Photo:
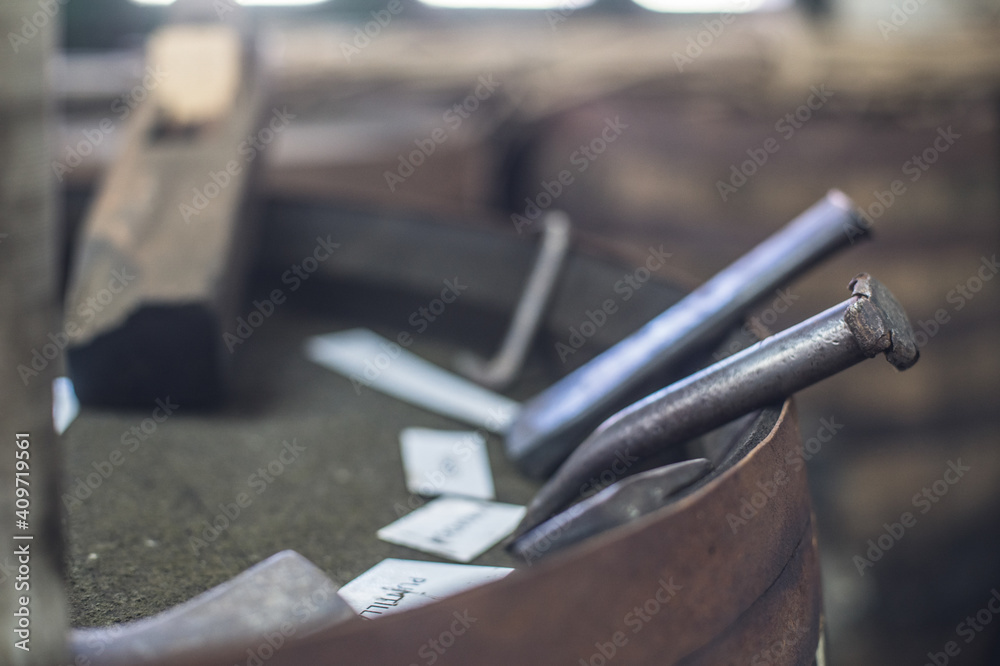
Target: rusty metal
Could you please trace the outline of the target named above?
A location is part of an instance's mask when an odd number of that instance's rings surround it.
[[[599,424],[634,398],[634,392],[641,384],[733,327],[756,301],[827,256],[847,246],[854,239],[844,231],[861,228],[853,202],[841,192],[832,189],[825,198],[694,291],[621,342],[567,376],[525,404],[506,439],[507,455],[532,477],[547,476]]]
[[[674,446],[744,414],[786,398],[797,391],[882,352],[891,364],[901,371],[913,365],[919,357],[910,323],[898,302],[882,284],[863,273],[849,283],[854,295],[849,299],[805,321],[675,383],[634,404],[609,419],[580,446],[534,498],[517,533],[518,537],[578,497],[581,485],[624,460],[631,465],[667,447]]]
[[[456,357],[455,366],[460,373],[486,387],[497,390],[507,387],[519,374],[555,287],[570,246],[571,227],[569,218],[563,211],[552,211],[546,215],[543,221],[543,239],[539,253],[500,349],[494,358],[486,361],[468,352]]]
[[[201,651],[159,653],[130,663],[151,666],[211,666],[234,663],[264,663],[275,666],[412,663],[433,654],[440,666],[504,666],[514,663],[570,663],[595,653],[595,642],[613,641],[616,630],[627,632],[628,642],[616,646],[618,661],[639,666],[683,663],[689,666],[708,666],[754,656],[782,639],[788,644],[779,663],[803,666],[812,662],[819,636],[821,604],[816,546],[811,522],[805,474],[791,477],[774,499],[760,509],[751,527],[737,533],[728,529],[726,514],[739,509],[739,499],[757,490],[755,482],[801,446],[792,401],[762,421],[746,443],[749,451],[709,485],[699,487],[693,494],[615,532],[531,565],[501,580],[407,612],[370,621],[331,622],[323,628],[302,629],[305,640],[289,640],[262,653],[267,637],[239,635],[221,621],[203,625],[204,642]],[[456,626],[464,633],[448,635],[448,650],[435,650],[433,641]],[[791,643],[786,639],[793,622],[798,628]],[[113,663],[103,656],[89,663]],[[469,626],[454,623],[463,617]],[[732,567],[737,558],[745,565]]]
[[[814,663],[820,620],[821,603],[816,548],[811,521],[806,474],[791,474],[779,493],[759,510],[752,523],[736,532],[729,528],[726,515],[740,509],[740,499],[759,491],[758,480],[772,477],[777,466],[801,447],[793,401],[788,401],[775,421],[777,410],[767,409],[770,416],[747,444],[747,453],[707,485],[700,485],[684,498],[627,525],[520,568],[501,580],[413,610],[372,621],[343,624],[281,649],[267,666],[387,664],[427,663],[421,656],[434,655],[436,666],[508,666],[521,663],[548,664],[601,663],[597,644],[613,641],[616,631],[624,633],[611,664],[711,666],[726,663],[750,663],[754,655],[785,638],[787,648],[775,664],[803,666]],[[430,644],[452,627],[457,614],[477,621],[445,651],[434,651]],[[791,622],[800,623],[794,645],[785,637]],[[198,659],[183,666],[211,666],[220,660]]]

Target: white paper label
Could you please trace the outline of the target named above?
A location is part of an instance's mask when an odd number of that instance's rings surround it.
[[[339,594],[362,618],[370,619],[418,607],[504,577],[511,572],[512,568],[478,566],[397,559],[386,559],[340,588]]]
[[[493,480],[484,437],[477,432],[465,431],[447,431],[419,428],[406,428],[400,434],[401,451],[407,487],[410,492],[427,496],[456,495],[490,500],[495,498]]]
[[[79,413],[80,405],[72,381],[66,377],[57,377],[52,381],[53,401],[52,413],[54,430],[57,434],[61,435],[75,419]]]
[[[499,434],[506,433],[517,414],[521,404],[506,397],[490,391],[418,357],[396,343],[386,339],[367,329],[353,329],[314,337],[306,340],[305,349],[308,358],[349,378],[357,391],[364,387],[370,387],[415,405]]]
[[[513,531],[524,516],[525,507],[508,504],[456,497],[440,497],[383,528],[376,533],[380,539],[426,552],[439,555],[461,562],[468,562],[483,553]]]

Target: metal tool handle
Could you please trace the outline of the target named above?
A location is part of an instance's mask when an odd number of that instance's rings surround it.
[[[529,504],[519,534],[543,520],[579,496],[581,487],[589,477],[599,477],[619,460],[631,465],[752,411],[774,403],[862,361],[881,354],[899,371],[911,367],[919,358],[912,327],[901,305],[886,287],[865,273],[851,281],[852,298],[674,383],[625,408],[606,421],[578,447]]]
[[[831,190],[822,200],[643,327],[526,403],[505,440],[508,455],[529,475],[537,477],[549,474],[597,425],[624,405],[632,391],[640,384],[736,324],[752,304],[824,258],[849,244],[867,226],[860,224],[852,201],[839,190]]]

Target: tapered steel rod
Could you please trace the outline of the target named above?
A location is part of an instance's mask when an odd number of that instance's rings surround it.
[[[628,473],[621,461],[638,462],[667,447],[674,446],[752,411],[777,402],[797,391],[882,352],[900,370],[910,367],[919,357],[908,318],[894,297],[882,284],[863,273],[849,283],[854,295],[848,300],[667,387],[634,404],[607,420],[571,455],[530,504],[518,534],[523,533],[579,497],[588,480],[610,469],[622,477]]]
[[[840,191],[832,190],[820,201],[783,228],[646,325],[526,403],[506,438],[507,455],[529,476],[542,477],[550,473],[595,427],[623,406],[640,384],[688,356],[692,351],[736,325],[754,303],[832,253],[850,244],[867,225],[860,224],[852,201]]]

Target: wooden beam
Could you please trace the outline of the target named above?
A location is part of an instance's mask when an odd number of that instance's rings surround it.
[[[223,398],[230,355],[221,338],[232,322],[254,233],[245,204],[263,145],[287,120],[271,118],[272,128],[258,130],[262,116],[263,90],[251,71],[233,71],[242,60],[239,38],[225,26],[173,26],[152,38],[146,85],[150,98],[138,106],[124,130],[124,147],[111,168],[85,222],[77,249],[67,301],[65,326],[72,339],[67,353],[71,373],[81,402],[147,406],[166,397],[185,405],[211,405]],[[192,49],[202,66],[192,68]]]
[[[59,333],[56,312],[57,277],[56,194],[49,159],[48,131],[52,117],[45,73],[58,31],[55,18],[43,14],[34,0],[15,0],[0,3],[0,35],[18,37],[0,48],[0,170],[0,369],[0,517],[0,665],[35,666],[66,663],[67,616],[62,574],[63,558],[58,482],[61,471],[58,442],[52,427],[52,381],[60,368],[60,349],[51,339]],[[47,20],[31,23],[36,12]]]

